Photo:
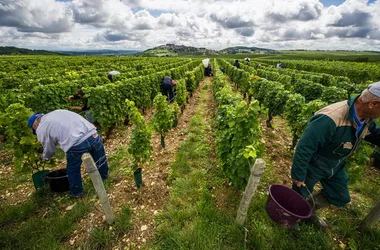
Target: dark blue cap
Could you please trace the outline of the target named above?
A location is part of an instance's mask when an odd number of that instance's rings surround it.
[[[28,118],[28,127],[32,128],[32,130],[32,131],[35,136],[36,132],[32,127],[33,125],[33,124],[37,118],[43,116],[43,114],[37,112],[35,113]]]

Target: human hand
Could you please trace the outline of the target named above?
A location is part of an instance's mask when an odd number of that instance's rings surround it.
[[[82,107],[78,106],[72,106],[68,108],[71,110],[82,111]]]
[[[72,94],[71,96],[68,97],[68,100],[72,100],[73,98]]]
[[[296,180],[292,178],[291,181],[292,179],[292,181],[297,187],[306,186],[305,182],[303,182]]]

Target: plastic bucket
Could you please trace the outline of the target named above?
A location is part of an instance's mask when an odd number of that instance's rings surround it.
[[[53,171],[48,174],[45,178],[48,183],[49,183],[51,191],[56,192],[64,192],[69,190],[69,183],[66,169],[58,169],[60,170]]]
[[[45,177],[49,174],[49,170],[44,170],[37,172],[32,175],[32,178],[35,189],[36,189],[45,185]]]
[[[135,183],[137,188],[141,188],[142,184],[142,170],[141,168],[137,168],[134,172],[134,177]]]
[[[270,218],[276,223],[281,226],[290,227],[298,223],[301,219],[305,219],[309,218],[312,214],[312,209],[309,203],[299,194],[295,191],[283,185],[278,184],[274,184],[269,187],[269,193],[266,205],[266,210]]]

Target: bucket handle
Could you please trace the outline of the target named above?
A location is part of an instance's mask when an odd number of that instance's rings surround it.
[[[50,179],[51,180],[56,179],[60,179],[68,177],[68,175],[63,175],[65,176],[53,177],[49,177],[45,176],[46,179]]]
[[[312,212],[313,210],[314,212],[315,206],[315,201],[312,194],[308,188],[307,187],[305,183],[304,183],[300,186],[303,187],[304,187],[307,191],[311,197],[313,204]]]

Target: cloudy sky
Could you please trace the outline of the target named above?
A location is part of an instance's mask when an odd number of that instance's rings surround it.
[[[80,49],[136,49],[141,50],[168,43],[180,44],[211,49],[221,49],[236,45],[263,47],[274,49],[324,49],[375,50],[380,51],[380,0],[215,0],[0,0],[0,46],[14,46],[35,49],[62,50]]]

